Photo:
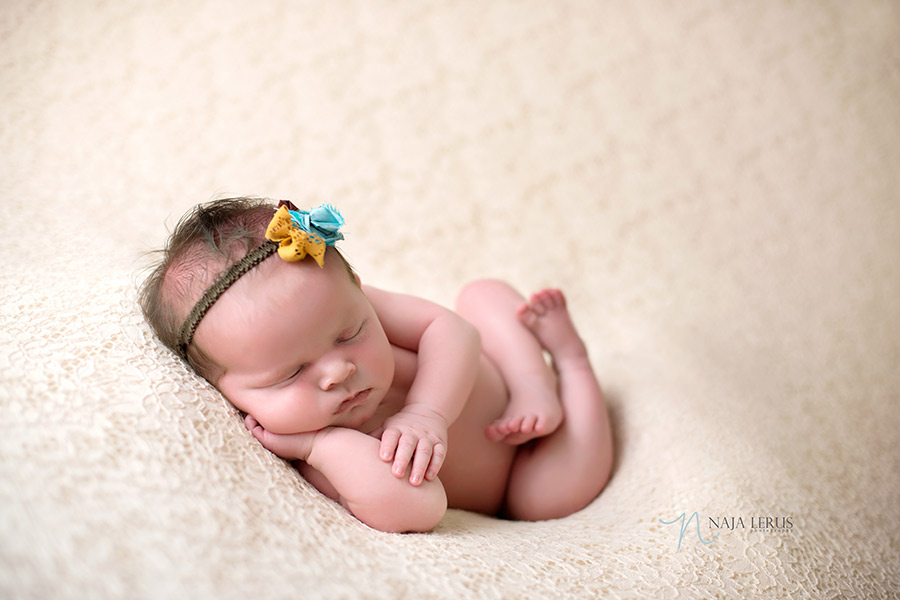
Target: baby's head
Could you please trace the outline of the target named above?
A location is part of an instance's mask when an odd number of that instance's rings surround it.
[[[145,317],[163,343],[184,358],[196,372],[215,384],[221,372],[221,368],[203,345],[194,339],[195,331],[221,295],[241,293],[241,279],[249,279],[268,269],[277,258],[272,256],[280,246],[266,239],[266,230],[276,212],[276,205],[270,200],[254,198],[231,198],[198,205],[179,221],[162,252],[162,259],[141,286],[140,303]],[[338,268],[356,284],[356,277],[343,257],[333,246],[328,246],[326,253],[330,268]],[[314,261],[303,260],[302,268],[319,268]]]

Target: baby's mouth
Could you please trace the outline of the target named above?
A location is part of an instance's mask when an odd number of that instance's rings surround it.
[[[343,401],[338,407],[334,413],[334,415],[341,415],[347,412],[353,408],[365,402],[371,392],[371,388],[368,388],[357,393]]]

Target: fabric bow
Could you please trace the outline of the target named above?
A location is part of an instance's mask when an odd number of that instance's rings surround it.
[[[345,222],[338,211],[329,205],[322,205],[308,212],[297,210],[289,203],[283,203],[278,209],[267,227],[266,238],[279,243],[278,254],[285,261],[292,262],[302,260],[308,255],[312,256],[320,267],[324,267],[325,248],[344,238],[339,229]]]

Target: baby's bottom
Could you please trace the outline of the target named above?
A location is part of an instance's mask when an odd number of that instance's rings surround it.
[[[481,334],[484,352],[496,366],[509,388],[510,401],[503,415],[486,429],[485,435],[495,443],[520,444],[513,463],[506,490],[505,512],[511,519],[540,520],[562,517],[582,509],[599,494],[609,477],[612,463],[611,433],[605,403],[584,346],[570,318],[563,294],[557,290],[544,290],[532,295],[529,302],[503,281],[483,280],[468,285],[457,299],[457,311],[475,325]],[[543,350],[549,352],[553,361],[552,371],[544,359]]]

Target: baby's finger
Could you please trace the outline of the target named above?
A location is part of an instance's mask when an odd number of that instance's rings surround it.
[[[409,481],[412,485],[416,486],[421,484],[425,475],[427,469],[432,459],[433,453],[433,448],[432,443],[425,439],[420,439],[416,448],[410,475]]]
[[[438,475],[438,473],[441,468],[446,457],[446,446],[442,443],[437,443],[434,447],[430,465],[425,475],[426,480],[431,481]]]
[[[412,458],[418,441],[416,436],[407,435],[400,436],[400,439],[397,444],[392,468],[392,472],[395,477],[402,478],[406,473],[407,468]]]
[[[379,452],[380,458],[386,462],[390,462],[394,458],[395,450],[397,447],[401,435],[399,431],[395,429],[389,429],[384,431],[381,437],[381,442]]]

